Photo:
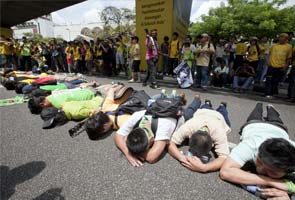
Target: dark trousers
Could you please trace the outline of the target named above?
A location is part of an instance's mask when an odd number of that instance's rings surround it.
[[[274,95],[278,94],[278,87],[279,83],[283,77],[285,72],[283,68],[274,68],[270,66],[269,67],[266,76],[266,80],[265,87],[266,95]]]
[[[198,109],[206,109],[213,110],[213,109],[210,105],[206,104],[203,104],[201,107],[201,101],[198,99],[194,99],[190,105],[184,110],[183,115],[186,121],[193,117],[193,115],[197,110]],[[221,105],[215,110],[218,112],[224,117],[225,121],[230,128],[231,125],[230,120],[228,114],[228,112],[225,106]]]
[[[21,61],[21,68],[25,70],[26,71],[27,71],[31,70],[32,66],[31,65],[31,56],[22,56]]]
[[[157,67],[156,63],[157,65],[157,59],[152,58],[148,60],[147,61],[147,67],[146,72],[147,74],[143,81],[143,83],[147,83],[148,80],[150,80],[151,84],[156,84],[156,79]]]
[[[288,97],[291,98],[295,98],[295,66],[292,66],[291,72],[290,72],[289,76],[289,80],[288,93]]]
[[[170,75],[173,75],[174,74],[173,71],[178,65],[178,58],[169,58],[168,71],[167,73]]]
[[[247,119],[247,122],[254,120],[262,121],[266,120],[265,121],[273,123],[278,123],[283,125],[283,122],[280,117],[280,114],[272,107],[271,106],[267,107],[267,115],[264,119],[263,114],[263,107],[262,103],[257,103],[255,108],[254,109],[250,114]]]

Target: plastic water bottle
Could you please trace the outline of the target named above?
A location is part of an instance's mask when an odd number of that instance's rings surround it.
[[[244,189],[258,197],[260,197],[262,199],[267,199],[267,197],[262,194],[260,190],[260,187],[253,185],[255,186],[251,185],[242,185],[242,186]]]

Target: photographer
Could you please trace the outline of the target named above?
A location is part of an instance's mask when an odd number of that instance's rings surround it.
[[[147,30],[146,29],[147,35],[147,37],[145,42],[147,50],[146,52],[147,70],[147,74],[143,81],[143,86],[147,86],[147,82],[150,78],[151,85],[149,86],[154,89],[159,89],[159,87],[156,82],[157,65],[158,59],[158,50],[157,35],[157,31],[158,30],[154,29],[151,31],[151,35],[149,35]]]

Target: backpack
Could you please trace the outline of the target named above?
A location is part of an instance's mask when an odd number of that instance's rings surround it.
[[[171,118],[178,119],[179,117],[179,111],[183,110],[182,109],[180,100],[176,100],[167,98],[161,98],[152,103],[150,107],[147,108],[146,115],[150,115],[154,118]]]
[[[146,91],[140,90],[142,91],[134,91],[132,94],[124,103],[120,104],[116,111],[117,113],[119,112],[123,112],[127,114],[133,114],[133,113],[138,111],[145,110],[147,107],[147,103],[150,98],[145,92]]]

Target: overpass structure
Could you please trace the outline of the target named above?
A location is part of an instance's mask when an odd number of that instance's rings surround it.
[[[12,1],[10,0],[0,0],[1,15],[0,18],[0,33],[7,36],[12,34],[10,27],[41,16],[49,14],[54,11],[76,4],[86,0],[65,0],[61,1],[57,0],[42,0],[38,1],[34,0],[27,0],[23,1],[17,0]]]

